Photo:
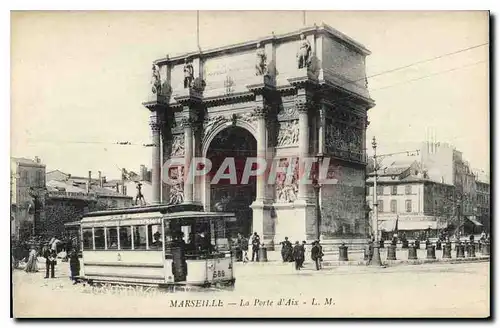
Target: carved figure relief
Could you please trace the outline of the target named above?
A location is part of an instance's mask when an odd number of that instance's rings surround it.
[[[182,203],[184,198],[183,191],[183,184],[181,179],[179,183],[170,186],[169,200],[169,204],[178,204]],[[170,170],[169,174],[171,179],[178,179],[178,178],[183,176],[183,168],[182,166],[180,167],[175,167],[171,169]]]
[[[293,177],[287,181],[286,173],[277,173],[275,188],[276,192],[276,202],[281,203],[288,203],[293,202],[297,199],[298,189],[298,165],[295,165]],[[280,167],[288,167],[290,164],[288,159],[281,159],[280,162]]]
[[[255,65],[256,71],[256,75],[259,76],[266,74],[267,74],[267,56],[266,56],[264,48],[262,48],[260,43],[257,44],[256,59],[256,67]]]
[[[299,133],[298,120],[289,121],[281,122],[279,129],[277,142],[277,146],[286,146],[293,145],[298,143]]]
[[[151,93],[159,95],[161,92],[161,79],[160,75],[159,66],[155,64],[153,64],[152,67],[152,71],[151,86],[152,84]]]
[[[184,136],[183,134],[179,134],[173,136],[172,144],[171,157],[177,157],[184,156],[185,147],[184,146]]]
[[[299,49],[297,53],[298,68],[300,69],[309,67],[311,63],[311,57],[312,48],[308,40],[306,39],[304,34],[300,35]]]
[[[191,62],[186,58],[185,61],[184,70],[183,68],[184,74],[184,88],[190,88],[194,79],[194,69]]]

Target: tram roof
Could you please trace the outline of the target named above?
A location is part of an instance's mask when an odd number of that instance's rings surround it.
[[[91,212],[86,214],[81,218],[86,218],[103,216],[114,215],[122,215],[131,214],[146,213],[159,212],[162,214],[173,213],[177,213],[185,211],[198,212],[203,212],[203,206],[195,204],[178,204],[174,205],[152,205],[136,207],[124,208]]]
[[[194,218],[202,220],[204,219],[219,218],[229,218],[229,221],[232,221],[231,218],[235,219],[234,213],[224,212],[208,212],[192,210],[185,210],[187,211],[172,212],[168,213],[160,211],[137,212],[119,213],[111,213],[107,215],[91,216],[84,217],[80,222],[80,225],[96,224],[99,223],[103,224],[108,221],[108,225],[113,222],[125,222],[137,224],[139,222],[150,222],[152,220],[167,219],[165,220]]]

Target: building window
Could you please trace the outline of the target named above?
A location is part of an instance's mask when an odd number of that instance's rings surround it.
[[[367,187],[365,188],[366,190],[366,194],[367,196],[370,195],[370,191],[371,187]]]
[[[105,240],[104,229],[102,228],[95,228],[94,231],[94,235],[95,249],[105,249]]]
[[[114,198],[111,202],[111,207],[114,208],[118,208],[118,201],[115,199]]]
[[[378,204],[377,208],[378,206],[378,211],[380,212],[384,212],[383,204],[383,200],[378,200]]]
[[[162,242],[161,225],[148,225],[148,230],[149,248],[152,249],[161,249],[162,247]]]
[[[92,250],[93,248],[93,238],[92,229],[82,229],[83,241],[83,249],[86,250]]]
[[[109,228],[105,228],[107,229],[106,233],[107,245],[107,249],[118,249],[118,241],[117,228],[115,227],[111,227]]]
[[[397,200],[391,200],[390,207],[391,207],[391,211],[392,213],[396,213],[397,211]]]
[[[412,201],[410,200],[406,200],[406,212],[412,212]]]
[[[396,186],[392,186],[391,189],[391,195],[397,195],[397,184]]]
[[[134,226],[134,249],[146,249],[147,231],[146,226]]]
[[[132,230],[130,226],[126,226],[128,227],[120,227],[119,232],[120,244],[120,248],[123,249],[131,249],[132,247]]]
[[[377,186],[377,195],[383,195],[383,186]]]
[[[405,188],[405,194],[407,195],[411,195],[412,193],[412,185],[406,185]]]

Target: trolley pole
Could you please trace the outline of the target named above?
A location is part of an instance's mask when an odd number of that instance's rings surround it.
[[[377,188],[378,170],[376,150],[377,147],[376,138],[373,136],[372,145],[374,152],[374,173],[375,171],[374,179],[373,200],[373,204],[374,208],[373,209],[372,222],[374,238],[373,253],[372,258],[369,265],[376,266],[382,266],[382,263],[380,255],[380,241],[378,227],[378,205]]]

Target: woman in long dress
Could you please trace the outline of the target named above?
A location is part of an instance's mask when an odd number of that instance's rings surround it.
[[[26,272],[30,273],[34,272],[38,272],[37,259],[37,252],[35,248],[36,247],[32,247],[30,251],[28,259],[25,270]]]

